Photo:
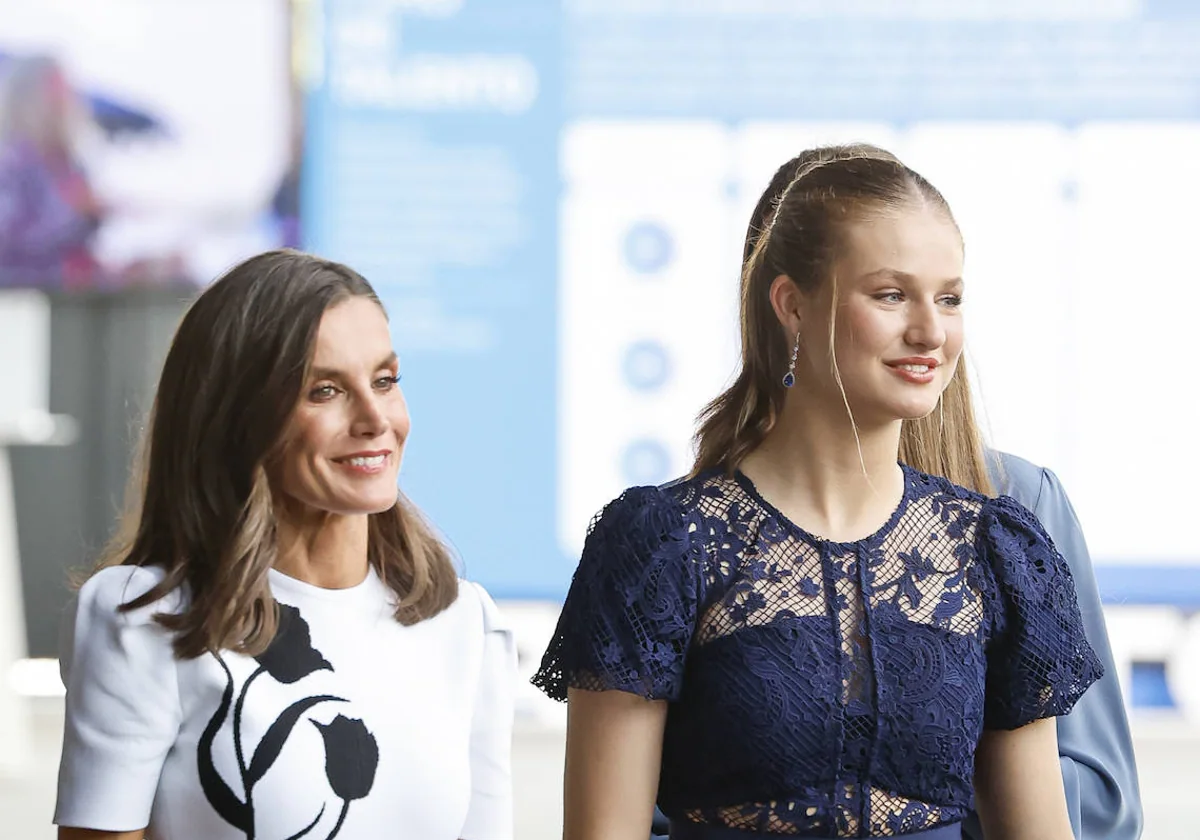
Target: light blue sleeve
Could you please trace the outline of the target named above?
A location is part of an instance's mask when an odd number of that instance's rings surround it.
[[[1143,817],[1133,748],[1126,711],[1111,650],[1091,560],[1078,519],[1062,485],[1053,473],[1007,453],[998,453],[1000,463],[992,475],[998,492],[1012,497],[1033,511],[1070,567],[1088,640],[1105,668],[1105,675],[1085,692],[1070,713],[1057,719],[1060,760],[1072,826],[1077,840],[1135,840],[1141,836]],[[972,817],[965,826],[968,839],[983,840],[977,821]]]

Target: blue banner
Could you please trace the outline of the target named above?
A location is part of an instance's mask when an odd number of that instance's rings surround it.
[[[1160,221],[1125,215],[1128,206],[1160,206],[1159,189],[1200,190],[1200,170],[1189,169],[1200,119],[1200,8],[1182,0],[692,0],[314,0],[315,70],[308,96],[302,215],[306,248],[351,264],[376,284],[390,313],[414,425],[400,482],[464,558],[467,572],[499,598],[558,599],[565,593],[590,517],[626,485],[665,481],[688,470],[691,420],[727,379],[736,351],[735,299],[741,230],[770,170],[813,140],[864,139],[890,146],[943,187],[975,235],[968,248],[982,288],[991,270],[999,290],[974,348],[986,364],[992,333],[998,362],[985,389],[1000,395],[998,443],[1055,467],[1068,483],[1098,558],[1113,565],[1195,565],[1172,492],[1117,501],[1097,477],[1098,463],[1170,462],[1182,476],[1200,467],[1145,453],[1092,457],[1120,440],[1121,405],[1096,414],[1116,373],[1097,379],[1085,360],[1110,340],[1087,326],[1121,314],[1105,308],[1112,297],[1076,294],[1071,279],[1139,269],[1147,253],[1169,264],[1168,249],[1123,244],[1159,235]],[[1054,295],[1071,296],[1080,312],[1072,322],[1051,314],[1029,330],[1069,329],[1035,371],[1005,363],[1006,307],[1037,298],[1046,304],[1011,316],[1035,317]],[[1150,401],[1167,416],[1178,388],[1156,386],[1144,366],[1127,372],[1130,412]],[[1044,396],[1044,416],[1023,426],[1021,404]],[[1165,157],[1177,153],[1180,166],[1145,175]]]
[[[559,596],[570,574],[554,542],[556,366],[555,354],[557,147],[561,118],[559,10],[556,0],[361,2],[328,0],[312,30],[323,50],[308,100],[302,217],[306,248],[354,266],[375,284],[390,314],[413,424],[400,484],[448,538],[471,576],[486,583],[494,596]]]

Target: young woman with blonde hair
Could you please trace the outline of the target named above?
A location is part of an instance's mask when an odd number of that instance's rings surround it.
[[[1084,633],[1069,569],[1032,513],[1010,498],[988,496],[987,466],[966,393],[954,383],[963,344],[963,243],[946,201],[928,181],[880,149],[857,147],[814,150],[790,182],[753,247],[741,284],[742,365],[736,380],[703,413],[695,473],[669,486],[632,488],[605,508],[592,527],[557,630],[535,681],[553,697],[569,699],[564,832],[567,840],[643,840],[656,799],[669,818],[672,838],[714,840],[764,836],[958,838],[974,806],[990,840],[1072,838],[1052,719],[1068,710],[1103,670]],[[905,463],[923,456],[900,450],[904,425],[921,419],[938,427],[940,450],[923,458],[929,473]]]
[[[1143,819],[1135,758],[1124,699],[1114,664],[1096,580],[1084,534],[1065,489],[1052,471],[1009,453],[984,448],[981,460],[979,437],[973,420],[960,428],[946,429],[941,411],[903,422],[900,440],[900,460],[924,472],[944,476],[961,485],[987,495],[1010,495],[1035,514],[1070,567],[1087,637],[1106,671],[1067,714],[1056,719],[1059,759],[1072,826],[1077,840],[1136,840],[1141,834]],[[807,151],[779,167],[753,211],[744,246],[743,261],[748,262],[761,232],[766,228],[779,200],[797,173],[813,163],[814,155],[890,155],[879,148],[863,145],[850,145]],[[943,405],[961,403],[963,411],[972,404],[966,366],[959,364],[943,396]],[[965,837],[978,840],[983,838],[977,815],[972,814],[964,823]]]

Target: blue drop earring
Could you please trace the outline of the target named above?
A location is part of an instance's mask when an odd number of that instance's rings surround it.
[[[789,363],[788,370],[782,379],[782,383],[785,388],[791,388],[795,383],[795,367],[800,347],[800,333],[798,332]]]

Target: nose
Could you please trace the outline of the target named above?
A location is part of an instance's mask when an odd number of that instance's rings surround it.
[[[922,351],[932,351],[942,346],[946,339],[946,331],[936,302],[931,301],[909,307],[909,319],[904,339],[909,345]]]
[[[369,392],[358,395],[353,402],[354,408],[354,415],[351,422],[351,434],[356,437],[367,438],[378,437],[386,432],[388,427],[388,421],[376,394]]]

